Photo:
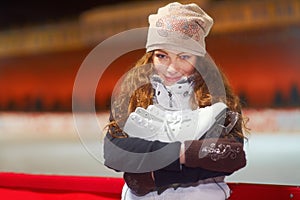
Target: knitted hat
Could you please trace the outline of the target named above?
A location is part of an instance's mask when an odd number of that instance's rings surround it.
[[[153,14],[149,16],[149,27],[147,40],[146,47],[147,52],[158,49],[165,49],[186,52],[196,55],[200,56],[204,56],[206,52],[205,45],[205,38],[208,34],[213,24],[213,19],[208,15],[197,5],[193,3],[184,5],[177,2],[173,2],[161,8],[159,8],[157,14]]]

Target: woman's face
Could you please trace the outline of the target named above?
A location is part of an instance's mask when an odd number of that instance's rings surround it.
[[[191,75],[194,71],[197,57],[196,56],[189,53],[181,52],[177,52],[166,50],[155,50],[153,55],[153,59],[154,68],[159,76],[164,80],[164,84],[168,86],[173,84],[180,80],[182,77],[186,77]]]

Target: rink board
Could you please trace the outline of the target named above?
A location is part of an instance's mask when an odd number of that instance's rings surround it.
[[[21,174],[15,173],[0,173],[0,193],[1,199],[19,200],[28,199],[34,200],[39,199],[48,200],[52,199],[75,200],[79,199],[92,200],[107,200],[120,199],[121,191],[124,182],[122,178],[102,177],[72,176],[54,175]],[[282,200],[287,199],[300,200],[300,188],[297,186],[257,184],[235,183],[229,183],[232,192],[230,200],[236,200],[242,199],[244,200],[263,199]]]

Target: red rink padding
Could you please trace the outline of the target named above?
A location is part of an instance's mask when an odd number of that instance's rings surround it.
[[[300,200],[300,187],[298,186],[285,186],[277,185],[255,184],[243,184],[241,183],[237,184],[233,183],[229,183],[229,187],[231,188],[232,192],[230,199],[231,200]]]
[[[120,199],[121,191],[124,181],[120,178],[93,177],[79,176],[46,175],[19,174],[13,173],[0,173],[0,199],[19,200],[23,199],[38,200],[48,200],[52,199],[59,200],[107,200]],[[283,200],[285,199],[300,200],[300,190],[299,186],[285,186],[260,184],[228,183],[233,192],[232,193],[230,200],[264,200],[268,199],[277,200]]]
[[[36,199],[51,200],[49,199],[61,200],[59,199],[68,200],[105,200],[120,199],[121,192],[124,181],[120,178],[93,177],[79,176],[46,175],[19,174],[13,173],[0,173],[0,199],[18,200],[31,199],[35,200]]]

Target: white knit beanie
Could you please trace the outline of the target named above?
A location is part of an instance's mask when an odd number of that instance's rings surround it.
[[[161,49],[175,50],[176,51],[185,52],[200,56],[204,56],[206,54],[205,43],[205,38],[208,34],[213,24],[213,19],[208,15],[197,5],[193,3],[184,5],[177,2],[173,2],[161,8],[159,8],[157,14],[151,14],[148,19],[149,21],[149,27],[147,40],[146,47],[147,52],[154,50]]]

